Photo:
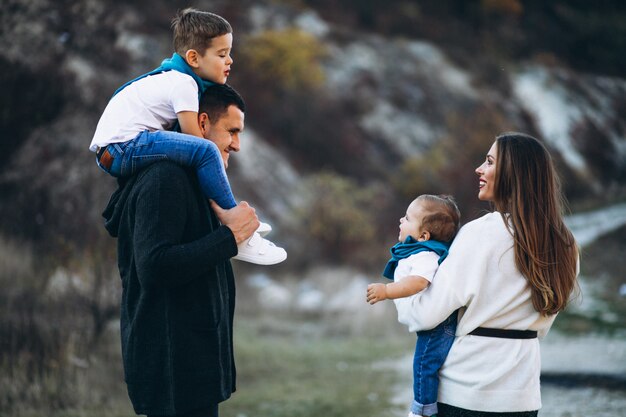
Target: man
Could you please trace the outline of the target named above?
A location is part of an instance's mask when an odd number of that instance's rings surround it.
[[[218,415],[218,403],[227,399],[235,389],[235,370],[232,339],[235,292],[234,278],[229,259],[237,254],[237,244],[255,231],[259,225],[254,209],[244,202],[230,210],[223,210],[203,197],[194,173],[170,162],[158,162],[129,178],[119,180],[119,186],[104,212],[105,226],[111,235],[118,238],[118,263],[123,285],[121,308],[121,333],[124,370],[129,396],[136,413],[150,416],[213,417]],[[225,85],[214,85],[207,90],[200,104],[199,123],[204,137],[216,142],[226,166],[231,153],[239,150],[239,134],[244,128],[244,102],[233,89]]]

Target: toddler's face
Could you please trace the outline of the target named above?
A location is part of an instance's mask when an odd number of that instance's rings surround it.
[[[409,206],[404,217],[400,218],[400,224],[399,241],[402,242],[409,236],[411,236],[418,241],[428,240],[425,236],[421,227],[426,212],[421,203],[417,201],[413,201]]]
[[[233,35],[230,33],[216,37],[212,39],[211,46],[207,48],[203,56],[198,56],[198,67],[196,73],[203,79],[219,84],[225,84],[229,75],[231,66],[233,61],[230,55],[232,48]]]

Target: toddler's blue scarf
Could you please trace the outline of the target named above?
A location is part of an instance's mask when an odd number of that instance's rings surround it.
[[[432,251],[436,253],[440,256],[438,263],[441,264],[448,254],[448,250],[451,244],[433,240],[430,240],[421,242],[417,241],[409,235],[404,242],[399,242],[390,249],[391,254],[391,258],[387,263],[382,276],[394,280],[394,273],[399,261],[419,252],[426,251]]]
[[[162,72],[173,70],[175,70],[190,76],[195,80],[198,86],[198,94],[199,100],[204,90],[215,83],[203,79],[194,73],[191,66],[189,66],[182,56],[176,53],[174,53],[171,58],[164,59],[159,67],[128,82],[123,85],[115,91],[114,96],[129,85],[136,81],[151,75],[155,75]]]

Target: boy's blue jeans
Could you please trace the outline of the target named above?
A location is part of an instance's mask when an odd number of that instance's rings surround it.
[[[221,208],[230,209],[237,205],[231,190],[220,151],[212,141],[177,132],[167,131],[160,131],[150,132],[146,130],[130,141],[108,145],[107,150],[113,158],[112,166],[108,170],[97,161],[98,165],[109,174],[116,177],[122,177],[131,176],[152,163],[163,160],[170,160],[182,166],[193,168],[196,172],[203,194],[208,198],[213,199]]]
[[[457,324],[457,310],[443,322],[433,329],[425,331],[417,332],[417,339],[415,351],[413,367],[414,373],[414,400],[411,406],[411,412],[424,416],[430,416],[437,413],[437,401],[439,381],[438,377],[438,373],[454,341]]]

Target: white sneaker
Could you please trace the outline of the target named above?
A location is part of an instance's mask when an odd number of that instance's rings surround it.
[[[264,237],[272,231],[272,229],[271,225],[268,224],[263,222],[260,222],[260,224],[257,230],[255,231],[262,237]]]
[[[261,237],[259,233],[255,232],[251,237],[238,245],[238,253],[233,259],[260,265],[271,265],[279,263],[283,261],[287,258],[287,254],[284,249],[276,246],[268,240]]]

